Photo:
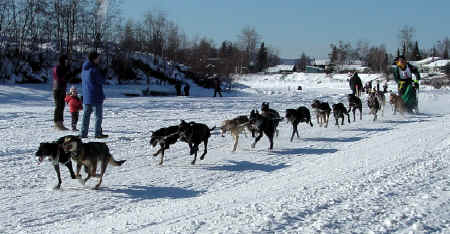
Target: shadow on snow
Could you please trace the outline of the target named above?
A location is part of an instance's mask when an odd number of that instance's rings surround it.
[[[354,142],[359,141],[363,139],[362,137],[338,137],[334,138],[322,137],[318,137],[314,138],[304,138],[304,141],[311,141],[328,142]]]
[[[246,161],[242,161],[228,160],[232,164],[228,165],[223,165],[206,168],[208,170],[235,171],[239,172],[244,171],[255,171],[272,172],[280,169],[285,168],[288,166],[283,163],[276,165],[265,164],[257,163]]]
[[[160,187],[144,186],[134,185],[126,188],[120,189],[102,188],[103,191],[108,191],[117,194],[121,197],[125,198],[129,198],[139,200],[143,200],[163,198],[180,199],[185,198],[189,198],[198,196],[205,191],[197,191],[183,188],[171,187]]]
[[[339,150],[335,149],[325,149],[305,148],[298,148],[296,149],[286,149],[276,150],[271,152],[272,155],[281,155],[285,156],[292,155],[319,155],[333,153],[335,153]]]

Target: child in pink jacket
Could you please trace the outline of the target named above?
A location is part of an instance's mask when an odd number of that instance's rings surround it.
[[[77,90],[76,87],[72,86],[70,89],[70,91],[65,98],[65,102],[69,105],[69,111],[71,112],[72,122],[72,130],[74,131],[78,131],[78,129],[76,128],[79,116],[79,111],[83,109],[82,104],[82,102],[78,96]]]

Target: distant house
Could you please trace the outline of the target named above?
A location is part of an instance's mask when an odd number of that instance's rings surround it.
[[[369,71],[369,68],[366,66],[359,65],[355,64],[350,64],[352,65],[343,65],[339,66],[339,71],[342,72],[357,72],[364,73]]]
[[[310,66],[306,66],[306,72],[317,73],[324,73],[333,69],[334,67],[334,66],[329,59],[319,59],[317,60],[315,59],[311,61],[311,65]]]
[[[431,72],[433,72],[429,70],[433,67],[428,66],[428,65],[437,61],[441,60],[441,58],[439,57],[430,57],[417,61],[407,61],[411,64],[417,67],[419,71],[420,72],[424,73]]]
[[[295,65],[279,65],[275,66],[267,68],[265,72],[268,73],[283,73],[281,74],[291,73],[295,72]]]
[[[425,72],[434,73],[439,73],[439,72],[443,73],[445,72],[445,68],[449,63],[450,65],[450,61],[448,58],[447,60],[441,59],[443,60],[438,60],[422,66],[422,70]]]
[[[326,70],[320,67],[312,66],[306,66],[305,68],[305,72],[308,73],[324,73],[325,71]]]

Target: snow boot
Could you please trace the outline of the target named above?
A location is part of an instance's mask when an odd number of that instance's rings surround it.
[[[65,128],[62,121],[58,121],[56,122],[55,123],[55,127],[58,131],[59,130],[63,131],[68,130],[66,127]]]

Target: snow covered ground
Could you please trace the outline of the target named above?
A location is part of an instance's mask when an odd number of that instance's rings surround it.
[[[163,167],[158,165],[159,159],[151,156],[154,151],[148,143],[152,130],[176,124],[182,119],[218,126],[225,119],[248,113],[265,101],[284,116],[284,110],[304,105],[309,107],[313,99],[318,98],[331,103],[342,102],[347,106],[346,95],[349,91],[345,75],[328,78],[315,74],[294,74],[290,75],[254,76],[244,77],[231,93],[225,93],[225,98],[211,98],[212,90],[191,90],[195,97],[124,97],[121,93],[126,92],[123,87],[115,86],[106,87],[107,98],[104,109],[104,131],[111,136],[105,140],[115,158],[128,160],[122,167],[108,167],[100,190],[92,190],[97,179],[92,179],[85,187],[71,179],[66,168],[61,168],[63,182],[60,190],[52,190],[57,181],[52,165],[48,162],[38,165],[34,156],[40,142],[51,141],[73,132],[58,132],[52,128],[53,102],[49,85],[0,86],[0,207],[0,233],[333,233],[450,233],[450,120],[449,91],[424,88],[419,95],[422,114],[408,116],[392,115],[390,106],[386,106],[384,117],[373,123],[364,100],[363,119],[337,129],[332,118],[328,128],[319,128],[313,117],[314,128],[301,123],[299,131],[302,136],[290,143],[291,126],[284,122],[280,123],[280,135],[275,139],[274,150],[268,151],[268,139],[263,137],[255,149],[251,149],[252,137],[241,136],[237,152],[232,153],[232,136],[221,137],[217,131],[210,137],[208,153],[203,161],[198,160],[196,165],[191,165],[186,143],[177,143],[167,151]],[[380,76],[376,75],[360,75],[365,82]],[[71,116],[66,111],[65,122],[69,126]],[[299,84],[304,91],[295,90]],[[91,131],[89,141],[94,141]]]

